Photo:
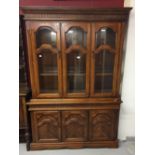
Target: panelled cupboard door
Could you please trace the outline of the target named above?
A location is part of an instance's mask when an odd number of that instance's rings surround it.
[[[85,141],[87,140],[88,122],[88,115],[86,111],[63,111],[62,114],[62,138],[64,142],[68,142],[81,141]]]
[[[87,97],[89,92],[89,70],[90,66],[89,62],[90,48],[90,24],[85,22],[69,22],[65,23],[66,22],[62,23],[61,31],[62,39],[62,43],[63,63],[63,93],[64,97]]]
[[[38,142],[42,143],[47,142],[59,142],[61,139],[61,131],[60,126],[61,128],[60,116],[60,112],[56,111],[36,111],[31,113],[32,127],[32,136],[33,142]]]
[[[117,81],[119,52],[120,32],[121,24],[119,23],[110,23],[102,22],[104,23],[97,22],[92,24],[92,41],[91,60],[91,96],[99,97],[110,96],[115,96],[117,92]]]
[[[29,28],[28,32],[30,36],[30,40],[29,43],[31,46],[29,53],[30,64],[31,78],[32,87],[33,97],[43,98],[60,97],[62,94],[62,81],[61,74],[62,76],[61,65],[61,57],[60,52],[61,54],[60,47],[60,23],[56,22],[31,22]]]
[[[118,115],[118,110],[91,110],[89,114],[89,140],[92,141],[97,141],[112,140],[116,139],[117,135],[117,131]]]

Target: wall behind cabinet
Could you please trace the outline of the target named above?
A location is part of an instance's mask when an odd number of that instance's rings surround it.
[[[99,7],[123,7],[124,3],[124,0],[19,0],[20,7],[21,6],[65,6],[82,7],[94,7],[92,8]]]
[[[135,64],[135,43],[134,45],[135,39],[135,26],[134,28],[135,22],[135,17],[134,0],[125,0],[125,2],[124,6],[127,7],[133,7],[133,9],[131,10],[129,19],[127,35],[126,42],[127,40],[127,47],[125,48],[126,52],[124,62],[125,60],[124,67],[124,72],[122,84],[122,89],[121,94],[122,92],[122,98],[123,102],[121,105],[120,112],[119,127],[119,131],[118,138],[120,139],[124,139],[128,136],[130,136],[134,137],[135,135],[135,93],[134,80],[135,74],[134,70]]]

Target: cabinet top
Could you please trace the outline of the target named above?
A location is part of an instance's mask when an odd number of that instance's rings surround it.
[[[126,21],[128,18],[129,13],[132,8],[131,7],[119,8],[81,8],[63,7],[30,7],[26,6],[28,7],[21,7],[21,9],[24,15],[26,21],[27,20],[73,20],[92,21],[102,20],[108,21]]]
[[[67,7],[47,7],[31,6],[27,6],[23,7],[19,7],[26,13],[34,13],[43,12],[41,13],[45,12],[43,13],[59,12],[70,13],[68,12],[73,13],[81,13],[79,14],[86,13],[107,13],[105,12],[109,13],[107,12],[111,13],[114,12],[112,13],[116,12],[114,13],[123,12],[121,13],[125,12],[123,13],[127,12],[126,13],[130,11],[132,8],[132,7],[112,8],[83,8]],[[81,11],[83,12],[78,12]]]

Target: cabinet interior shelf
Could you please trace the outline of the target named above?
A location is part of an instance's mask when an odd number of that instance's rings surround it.
[[[85,76],[85,73],[68,73],[68,76]]]
[[[95,73],[96,76],[112,76],[114,74],[112,73]]]
[[[38,75],[43,76],[58,76],[58,73],[41,73]]]
[[[44,72],[42,73],[38,74],[41,76],[58,76],[58,72]],[[68,74],[66,75],[71,76],[85,76],[86,73],[78,73],[68,72]]]
[[[95,89],[95,93],[109,93],[113,90],[109,89],[102,89],[104,90],[99,89]]]

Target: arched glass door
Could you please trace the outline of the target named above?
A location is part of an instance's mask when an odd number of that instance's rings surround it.
[[[118,42],[117,34],[119,30],[118,28],[118,24],[114,23],[112,24],[100,23],[97,23],[93,24],[93,31],[92,29],[93,39],[92,49],[91,58],[91,71],[92,75],[91,82],[91,96],[112,96],[115,94],[116,90],[117,71],[118,57],[118,47],[117,40]]]
[[[61,57],[60,52],[61,54],[60,47],[60,28],[59,23],[48,23],[42,24],[42,22],[40,26],[38,23],[36,28],[34,23],[34,27],[31,36],[34,43],[32,54],[33,56],[34,77],[35,88],[34,86],[35,94],[36,96],[42,98],[42,97],[46,98],[55,97],[59,97],[62,95],[62,91],[61,76],[62,75],[61,68]]]
[[[90,25],[86,23],[72,23],[68,24],[64,23],[62,25],[62,32],[63,56],[63,70],[64,92],[64,96],[73,97],[81,97],[88,96],[89,86],[89,38],[90,40],[89,35]]]

